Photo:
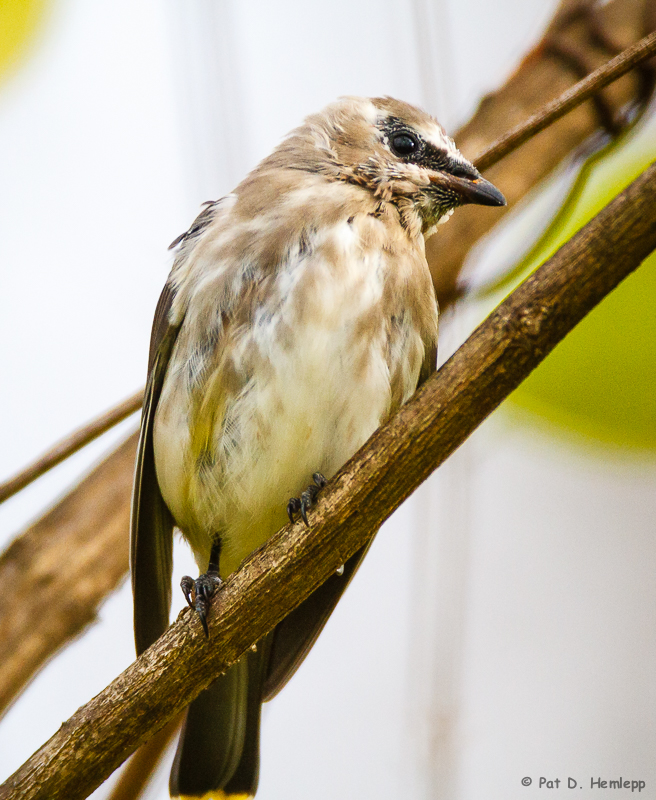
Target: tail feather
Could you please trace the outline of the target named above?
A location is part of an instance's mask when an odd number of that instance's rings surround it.
[[[255,795],[259,774],[259,736],[262,696],[262,686],[268,651],[269,637],[258,645],[257,650],[248,652],[190,704],[180,737],[171,773],[169,788],[172,797],[211,800],[244,800]]]
[[[259,748],[262,695],[262,690],[272,636],[270,635],[258,643],[256,652],[250,651],[244,658],[248,658],[248,701],[246,709],[245,732],[241,758],[232,776],[224,788],[227,795],[236,798],[255,797],[259,776]]]

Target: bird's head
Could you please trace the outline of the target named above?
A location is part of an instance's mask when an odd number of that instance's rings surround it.
[[[324,172],[338,179],[362,185],[372,191],[382,200],[396,203],[405,226],[427,236],[455,207],[470,203],[493,206],[505,205],[505,199],[499,190],[481,176],[474,166],[464,158],[440,124],[429,114],[404,102],[387,97],[373,98],[344,97],[306,120],[306,124],[295,132],[314,149],[313,170]]]

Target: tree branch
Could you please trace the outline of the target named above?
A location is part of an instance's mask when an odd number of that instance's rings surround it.
[[[62,501],[13,542],[0,557],[0,586],[6,587],[0,594],[0,711],[4,710],[20,692],[46,660],[66,641],[77,635],[94,619],[96,610],[105,596],[117,586],[128,570],[128,542],[129,510],[137,437],[136,433],[131,436]]]
[[[89,423],[81,427],[59,442],[34,462],[15,476],[0,484],[0,503],[5,501],[51,469],[140,409],[143,403],[144,389],[141,390]]]
[[[186,608],[162,637],[101,693],[82,708],[0,788],[0,800],[51,800],[84,798],[134,750],[182,710],[222,671],[235,661],[360,548],[408,495],[437,468],[546,356],[573,327],[656,247],[656,165],[651,166],[514,292],[477,329],[447,363],[358,452],[326,487],[308,530],[300,523],[285,526],[263,547],[250,556],[211,601],[211,640],[206,640],[195,616]]]

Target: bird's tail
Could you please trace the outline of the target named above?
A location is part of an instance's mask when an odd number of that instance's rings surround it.
[[[198,800],[243,800],[254,797],[257,787],[259,772],[259,735],[264,671],[266,667],[269,646],[268,637],[257,644],[257,650],[248,652],[196,698],[189,707],[180,737],[169,783],[171,797]]]

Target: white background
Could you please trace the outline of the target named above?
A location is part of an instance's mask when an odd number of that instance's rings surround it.
[[[193,219],[201,202],[225,194],[299,120],[341,94],[392,95],[423,105],[452,130],[470,114],[480,96],[502,82],[548,20],[556,3],[542,0],[396,0],[335,0],[331,3],[198,0],[57,0],[28,61],[0,87],[0,271],[2,277],[0,475],[8,477],[76,426],[135,391],[144,382],[148,337],[154,307],[171,262],[166,247]],[[656,797],[656,702],[655,571],[656,465],[539,434],[520,419],[496,414],[383,528],[362,569],[307,661],[284,692],[264,710],[260,800],[398,798],[511,800],[536,796],[538,778],[633,778],[647,781],[647,796]],[[99,691],[132,660],[131,603],[127,584],[104,605],[99,623],[50,663],[0,722],[0,780],[11,773],[82,704]],[[0,544],[5,544],[132,425],[132,420],[0,508]],[[446,352],[467,334],[472,321],[462,312],[447,326],[441,348]],[[148,798],[165,798],[167,774],[162,770]],[[183,552],[176,558],[175,579],[192,566]],[[535,779],[530,789],[520,786],[524,775]]]

